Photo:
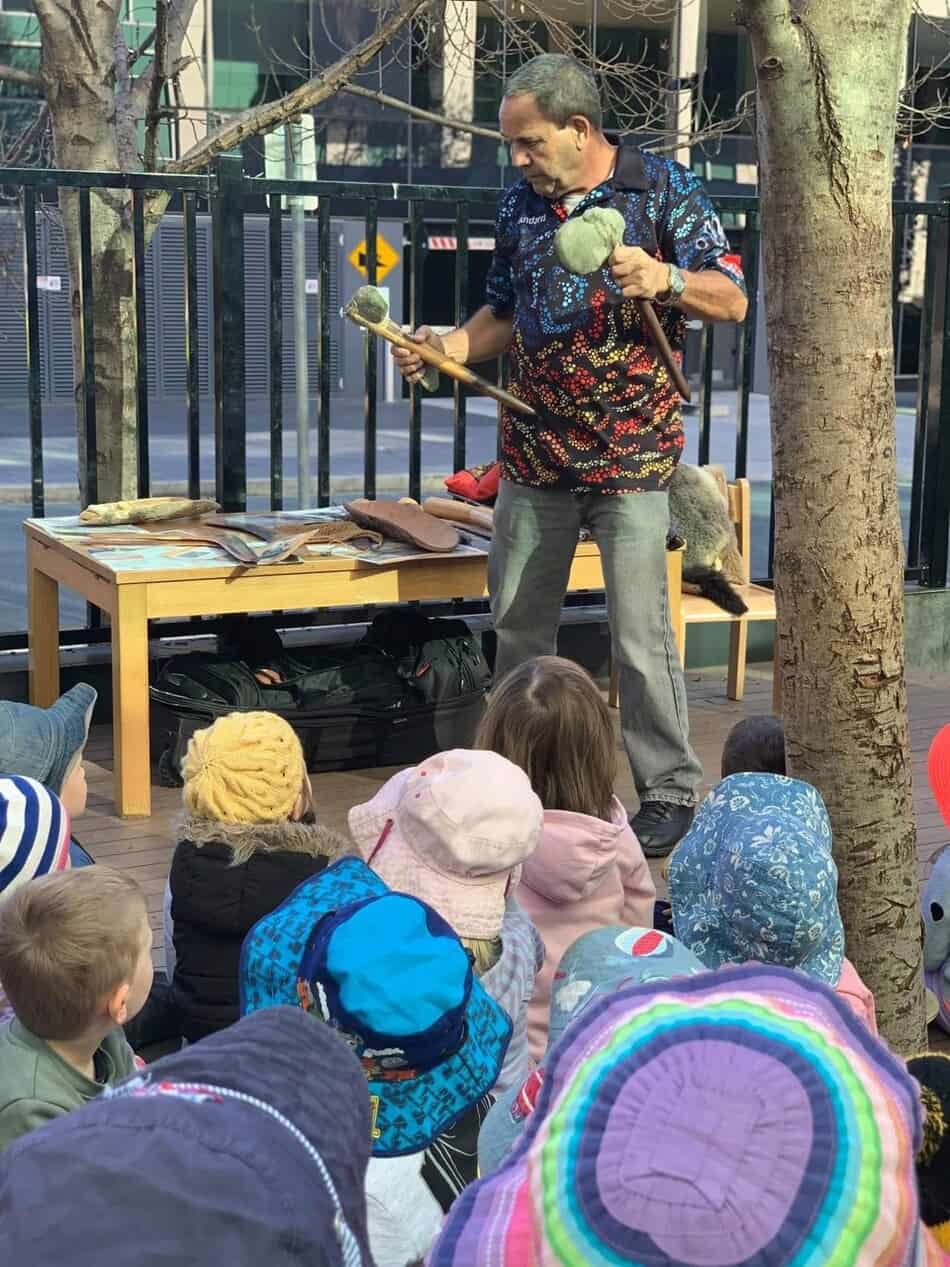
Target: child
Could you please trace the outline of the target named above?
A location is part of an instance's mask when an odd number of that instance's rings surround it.
[[[372,1266],[366,1227],[365,1176],[370,1150],[370,1111],[366,1080],[356,1058],[327,1027],[296,1007],[264,1011],[152,1065],[146,1074],[109,1089],[90,1106],[18,1141],[0,1157],[0,1262],[35,1267],[183,1267],[187,1264],[225,1264],[229,1267],[341,1267],[345,1264]]]
[[[97,693],[89,684],[79,683],[47,709],[7,700],[0,701],[0,774],[19,775],[43,784],[59,798],[73,822],[85,812],[87,801],[87,787],[83,758]],[[92,860],[76,842],[70,844],[72,866],[88,865]]]
[[[927,1052],[908,1060],[908,1071],[919,1083],[924,1114],[923,1141],[917,1154],[916,1167],[922,1219],[935,1239],[944,1250],[950,1250],[950,1056],[941,1052]]]
[[[593,1001],[552,1051],[539,1103],[505,1165],[469,1187],[454,1204],[426,1261],[429,1267],[519,1267],[525,1264],[650,1264],[654,1267],[800,1267],[803,1263],[856,1267],[920,1267],[945,1261],[920,1220],[914,1163],[922,1135],[917,1089],[901,1062],[856,1024],[833,992],[799,973],[757,964],[624,989]]]
[[[120,1027],[142,1007],[152,983],[152,937],[144,896],[135,881],[105,866],[96,866],[34,879],[18,888],[0,904],[0,977],[16,1017],[0,1027],[0,1150],[30,1130],[93,1099],[107,1085],[136,1071],[133,1056]]]
[[[69,867],[70,818],[59,798],[47,788],[28,777],[0,777],[0,896],[8,896],[28,881]]]
[[[502,1074],[495,1089],[498,1094],[523,1081],[528,1072],[527,1007],[545,951],[534,925],[514,899],[522,865],[535,850],[542,828],[543,810],[524,771],[499,755],[484,751],[454,750],[437,755],[389,780],[371,801],[350,810],[348,823],[359,854],[390,888],[411,894],[430,904],[459,935],[470,954],[482,987],[511,1016],[514,1030]]]
[[[652,926],[654,915],[655,886],[647,863],[621,802],[613,795],[616,741],[607,705],[590,676],[575,663],[553,655],[533,659],[512,670],[493,691],[476,739],[476,747],[499,753],[524,769],[544,808],[544,823],[538,848],[526,861],[515,897],[535,923],[547,950],[528,1010],[529,1047],[533,1061],[541,1061],[546,1046],[552,979],[563,953],[584,931],[613,925]]]
[[[242,955],[242,1009],[245,1014],[296,1002],[332,1027],[359,1056],[370,1090],[372,1156],[366,1176],[369,1238],[376,1267],[401,1267],[427,1252],[446,1212],[477,1171],[477,1137],[513,1031],[510,1017],[485,992],[457,935],[432,907],[408,894],[392,892],[359,858],[344,858],[305,883],[249,933]],[[311,1091],[302,1080],[303,1099]]]
[[[30,778],[12,777],[0,779],[0,898],[8,895],[32,878],[67,869],[70,865],[70,819],[57,796]],[[9,1020],[12,1015],[0,984],[0,1023]]]
[[[522,1086],[497,1099],[488,1113],[478,1138],[479,1172],[482,1177],[498,1169],[510,1153],[533,1112],[546,1075],[545,1064],[564,1033],[584,1009],[601,997],[636,984],[662,981],[706,971],[698,959],[672,937],[652,929],[613,927],[598,928],[585,933],[567,949],[555,973],[546,1056]]]
[[[784,730],[781,719],[773,716],[761,715],[743,719],[732,728],[726,739],[721,756],[721,778],[724,779],[733,774],[758,772],[785,775],[786,769]],[[655,927],[672,934],[673,928],[670,903],[658,901],[654,921]],[[664,881],[668,882],[672,853],[662,862],[661,873]]]
[[[809,784],[782,776],[752,773],[729,776],[710,793],[672,858],[669,881],[674,928],[677,937],[710,969],[726,964],[759,961],[799,970],[827,984],[839,994],[876,1035],[877,1030],[873,996],[845,956],[845,937],[837,902],[837,871],[832,856],[831,825],[820,794]]]
[[[170,912],[173,925],[171,1004],[184,1037],[191,1042],[233,1023],[239,1016],[238,977],[241,943],[252,925],[283,901],[303,881],[324,868],[329,858],[346,846],[341,837],[312,821],[311,790],[299,739],[286,721],[271,712],[232,713],[192,736],[183,766],[185,816],[170,872]]]
[[[732,728],[726,739],[721,756],[721,779],[733,774],[757,772],[786,775],[785,739],[782,721],[777,717],[765,715],[744,718]]]

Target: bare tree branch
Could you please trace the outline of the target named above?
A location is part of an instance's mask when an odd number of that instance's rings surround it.
[[[3,64],[0,68],[0,81],[6,81],[41,90],[44,86],[41,76],[20,68]]]
[[[387,94],[347,83],[339,90],[344,93],[371,100],[384,107],[398,110],[411,116],[444,127],[499,141],[503,140],[501,132],[461,120],[448,118],[435,112],[416,107]]]
[[[17,165],[41,139],[49,124],[49,106],[44,102],[41,106],[36,118],[30,126],[24,130],[7,152],[3,156],[2,166],[13,167]]]
[[[156,31],[154,27],[145,38],[135,49],[130,51],[129,63],[132,69],[145,53],[150,49],[154,42],[156,37]]]
[[[145,117],[144,164],[146,170],[154,171],[156,167],[158,146],[158,131],[161,117],[160,110],[161,94],[167,78],[166,60],[167,48],[167,32],[168,0],[156,0],[155,50],[151,74],[149,78],[147,103]]]
[[[277,101],[264,103],[245,112],[201,141],[178,160],[164,168],[169,172],[189,173],[202,169],[216,156],[236,147],[247,137],[271,131],[280,124],[293,120],[335,94],[355,74],[366,67],[416,13],[428,5],[429,0],[402,0],[394,11],[369,37],[325,71]]]
[[[166,0],[164,47],[160,54],[156,46],[152,60],[134,83],[132,93],[134,102],[139,112],[146,115],[153,81],[157,72],[156,64],[160,59],[164,70],[164,79],[173,76],[181,67],[181,55],[196,0]],[[154,28],[150,37],[146,38],[130,56],[130,67],[134,67],[137,61],[148,47],[156,44]]]

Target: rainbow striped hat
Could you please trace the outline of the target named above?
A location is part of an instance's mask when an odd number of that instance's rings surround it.
[[[622,990],[589,1005],[548,1057],[547,1074],[536,1110],[506,1164],[459,1196],[427,1261],[428,1267],[599,1267],[753,1267],[915,1267],[924,1255],[914,1168],[922,1118],[915,1085],[905,1069],[827,987],[791,969],[746,965]]]

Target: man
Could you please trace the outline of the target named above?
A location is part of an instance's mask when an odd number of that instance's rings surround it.
[[[578,530],[589,526],[601,551],[614,658],[619,666],[621,727],[641,805],[631,823],[649,857],[667,855],[691,823],[702,768],[689,744],[684,682],[669,623],[666,583],[667,485],[684,445],[678,395],[640,323],[635,298],[655,300],[671,344],[682,347],[686,315],[709,321],[741,321],[747,306],[740,271],[727,262],[728,240],[701,184],[685,167],[605,137],[596,83],[587,68],[569,57],[545,53],[524,65],[508,82],[500,111],[500,128],[523,179],[502,194],[497,214],[495,254],[486,285],[487,302],[464,325],[440,338],[424,326],[413,336],[468,364],[510,353],[512,390],[535,408],[537,418],[502,412],[503,477],[497,502],[488,578],[498,643],[496,677],[528,658],[553,651]],[[627,230],[606,267],[588,276],[573,276],[557,265],[553,238],[562,221],[593,206],[613,206],[624,215]],[[410,351],[393,350],[400,370],[412,382],[422,374],[422,362]]]

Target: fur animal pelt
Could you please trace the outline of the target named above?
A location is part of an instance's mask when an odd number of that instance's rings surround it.
[[[723,488],[710,468],[680,464],[674,471],[669,487],[671,525],[685,541],[683,564],[684,588],[690,587],[729,613],[738,616],[749,610],[735,587],[743,581],[742,561]]]

